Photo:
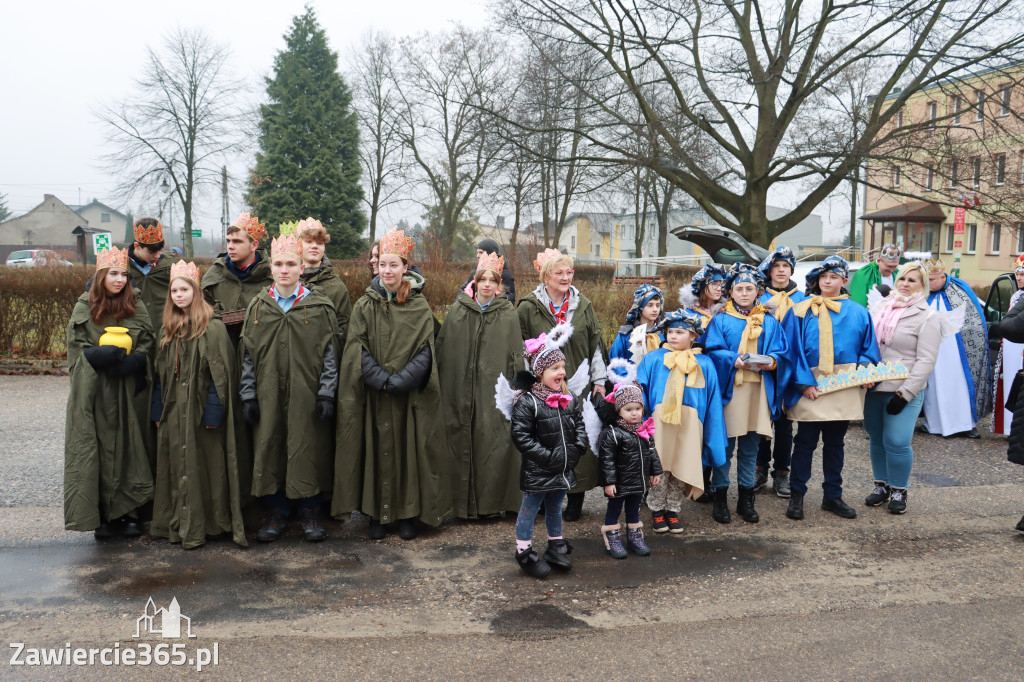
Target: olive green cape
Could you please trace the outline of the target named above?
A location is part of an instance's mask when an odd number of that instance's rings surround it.
[[[140,293],[141,299],[145,304],[153,326],[158,331],[163,325],[163,313],[169,290],[171,265],[182,259],[172,255],[162,254],[153,268],[148,274],[143,274],[134,263],[130,264],[129,272],[134,283]]]
[[[500,374],[511,380],[517,371],[523,369],[523,347],[519,319],[512,304],[503,296],[497,296],[483,311],[473,298],[463,292],[449,311],[442,326],[436,343],[445,428],[452,464],[452,497],[455,517],[469,518],[518,509],[522,500],[519,484],[520,456],[511,439],[510,426],[495,404],[495,385]]]
[[[304,283],[320,287],[325,295],[333,302],[339,327],[340,347],[344,346],[347,327],[352,309],[351,299],[345,283],[333,270],[329,260],[325,255],[321,266],[313,269],[307,268],[300,277]]]
[[[202,279],[202,289],[216,302],[218,310],[227,312],[246,308],[260,290],[267,290],[273,283],[270,266],[270,257],[267,250],[259,249],[260,262],[255,265],[251,273],[243,280],[239,280],[236,275],[229,270],[225,264],[226,253],[220,253]]]
[[[331,515],[342,519],[357,509],[383,523],[418,517],[424,523],[437,527],[451,513],[450,460],[444,432],[434,338],[434,317],[427,301],[415,287],[405,305],[389,301],[371,285],[353,307],[340,370],[337,452],[335,466],[335,489]],[[397,373],[425,346],[430,346],[433,357],[431,373],[423,390],[397,396],[371,390],[362,381],[361,356],[364,347],[386,372]]]
[[[566,378],[572,377],[584,360],[591,360],[598,350],[607,362],[607,354],[596,313],[589,299],[580,293],[580,300],[571,320],[574,331],[568,342],[561,349],[566,358]],[[531,292],[516,305],[524,341],[549,332],[556,325],[556,321],[549,308],[536,297],[535,293]],[[584,492],[598,485],[599,473],[598,461],[596,455],[588,450],[581,458],[579,463],[574,470],[577,478],[577,486],[568,492],[574,493]],[[593,383],[588,383],[581,395],[588,398],[593,389]]]
[[[202,336],[190,340],[186,334],[157,349],[154,369],[160,380],[163,410],[158,431],[158,452],[151,535],[179,542],[187,549],[203,545],[208,537],[230,532],[235,543],[247,547],[242,513],[243,503],[249,496],[249,467],[240,461],[235,442],[239,416],[238,377],[235,353],[224,324],[214,318]],[[208,389],[212,382],[224,409],[224,419],[220,427],[212,430],[202,426]]]
[[[64,505],[65,529],[87,531],[96,529],[99,525],[132,513],[153,498],[153,480],[143,430],[148,424],[148,407],[141,404],[150,391],[135,394],[136,382],[133,376],[117,377],[94,369],[81,352],[86,348],[95,347],[107,326],[126,327],[133,342],[133,351],[143,352],[152,357],[154,339],[149,317],[144,304],[137,297],[136,316],[117,322],[112,319],[98,326],[91,320],[87,293],[83,293],[76,302],[67,329],[68,364],[71,384],[67,405],[65,434]]]
[[[285,313],[265,288],[249,304],[242,330],[239,353],[249,352],[255,368],[260,420],[252,429],[253,463],[252,494],[258,497],[273,494],[283,488],[288,499],[301,499],[329,493],[333,482],[334,434],[333,423],[316,418],[316,405],[325,349],[330,346],[338,358],[337,326],[333,303],[317,289],[310,289],[310,293]]]

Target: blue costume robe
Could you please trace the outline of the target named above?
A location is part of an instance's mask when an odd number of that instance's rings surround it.
[[[694,409],[703,427],[702,461],[705,467],[721,467],[726,461],[727,438],[717,373],[713,361],[703,354],[696,354],[696,359],[704,376],[705,384],[704,388],[685,387],[682,405]],[[670,350],[665,347],[646,354],[637,369],[637,381],[643,388],[645,403],[645,416],[653,415],[655,408],[663,402],[670,370],[664,365],[664,357]]]
[[[735,317],[727,312],[723,312],[712,318],[705,335],[705,347],[716,368],[723,404],[728,404],[732,397],[736,371],[735,363],[739,355],[738,351],[747,320]],[[760,372],[773,420],[782,414],[783,394],[789,374],[787,357],[789,346],[783,326],[766,311],[761,333],[757,340],[757,354],[772,356],[776,362],[776,369]]]
[[[609,359],[622,358],[632,362],[633,361],[629,346],[630,335],[636,328],[626,325],[621,327],[609,351]],[[662,344],[664,341],[664,334],[659,334]]]
[[[758,300],[759,303],[767,307],[772,298],[778,291],[767,288],[765,292]],[[808,298],[806,294],[798,289],[795,289],[789,296],[790,300],[794,305]],[[774,315],[776,320],[780,321],[778,315]]]

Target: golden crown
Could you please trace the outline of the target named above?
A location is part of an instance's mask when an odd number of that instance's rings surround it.
[[[299,221],[291,221],[279,224],[279,235],[297,235],[297,229],[299,225]]]
[[[181,260],[171,265],[170,272],[170,279],[181,278],[189,279],[198,284],[200,283],[200,275],[198,267],[194,263]]]
[[[406,237],[404,231],[396,228],[392,228],[380,239],[380,255],[390,254],[397,255],[406,260],[408,260],[414,249],[415,244],[412,238]]]
[[[265,224],[259,222],[258,218],[248,212],[243,212],[236,220],[233,226],[242,229],[252,240],[257,242],[261,241],[265,234],[266,228]]]
[[[538,275],[541,271],[544,263],[550,259],[559,257],[563,255],[558,249],[547,248],[544,251],[537,254],[537,258],[533,264]]]
[[[945,265],[941,259],[929,259],[924,262],[924,266],[929,273],[941,273],[945,272]]]
[[[144,226],[137,224],[133,225],[134,237],[134,241],[140,244],[156,244],[164,241],[162,226],[158,221],[157,226]]]
[[[97,270],[105,268],[110,268],[115,267],[127,270],[129,257],[127,249],[120,249],[115,246],[113,246],[108,249],[101,250],[96,255],[96,264]]]
[[[500,276],[502,272],[504,263],[504,258],[497,254],[484,253],[478,260],[477,271],[486,270],[490,270],[496,273]]]
[[[284,234],[272,240],[271,247],[271,256],[274,257],[279,255],[292,254],[301,258],[301,241],[293,234]]]
[[[311,217],[307,217],[307,218],[297,223],[296,231],[296,235],[301,238],[302,235],[306,230],[323,228],[322,222]]]

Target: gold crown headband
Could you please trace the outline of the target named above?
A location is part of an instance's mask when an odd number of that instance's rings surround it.
[[[382,256],[386,254],[398,255],[405,260],[408,261],[414,249],[415,245],[413,239],[405,236],[404,231],[392,227],[381,239],[379,253]]]
[[[486,270],[490,270],[496,273],[500,276],[503,270],[504,258],[497,254],[486,253],[478,259],[477,271]]]
[[[198,267],[194,263],[181,260],[171,265],[170,272],[170,279],[181,278],[189,279],[200,285],[200,276]]]
[[[941,259],[928,259],[923,265],[929,273],[945,273],[945,265]]]
[[[129,257],[127,249],[122,249],[115,246],[99,251],[96,255],[96,270],[115,267],[127,270]]]

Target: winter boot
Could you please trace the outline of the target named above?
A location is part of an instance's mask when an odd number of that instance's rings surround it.
[[[644,540],[642,529],[643,525],[641,521],[634,524],[627,523],[627,542],[629,549],[639,556],[648,556],[650,553],[650,549]]]
[[[1023,515],[1021,519],[1015,527],[1015,530],[1022,532],[1024,532],[1024,517]]]
[[[562,515],[563,521],[570,522],[578,521],[581,516],[585,493],[569,493],[567,496],[567,505]]]
[[[711,474],[712,470],[710,466],[703,469],[703,474],[704,490],[703,494],[696,499],[696,502],[703,504],[711,503],[714,499],[712,490],[711,489]]]
[[[114,531],[110,524],[106,523],[101,523],[94,531],[94,538],[98,540],[104,540],[113,537]]]
[[[300,525],[303,531],[304,539],[310,542],[318,542],[322,541],[327,537],[321,521],[318,508],[314,507],[300,509]]]
[[[759,516],[756,511],[754,505],[755,494],[754,489],[740,486],[738,490],[739,495],[736,510],[737,514],[743,518],[743,520],[749,523],[757,523],[759,520]]]
[[[531,546],[516,554],[515,559],[523,571],[532,577],[540,579],[546,577],[550,572],[551,568],[549,564],[535,552]]]
[[[758,492],[765,488],[768,480],[768,473],[766,469],[756,468],[755,471],[755,475],[754,490]]]
[[[617,523],[613,525],[601,526],[601,529],[606,547],[606,551],[613,559],[624,559],[628,556],[620,536],[620,527]]]
[[[411,518],[409,519],[401,519],[398,523],[398,533],[400,538],[404,540],[409,540],[414,539],[417,535],[416,518]]]
[[[668,510],[661,510],[659,511],[652,511],[652,528],[655,533],[663,533],[669,531],[669,525],[667,521]]]
[[[804,494],[795,492],[792,491],[788,507],[785,513],[788,518],[795,520],[802,520],[804,516],[803,504]]]
[[[572,563],[568,556],[572,551],[572,546],[565,539],[549,539],[547,549],[542,557],[547,563],[556,568],[567,571],[572,568]]]
[[[125,516],[120,519],[122,526],[122,535],[125,537],[138,537],[142,535],[143,531],[141,522],[137,519]]]
[[[731,516],[728,507],[727,499],[728,491],[728,486],[715,489],[713,493],[713,504],[712,515],[715,521],[724,524],[731,523]]]
[[[382,525],[378,519],[370,519],[367,531],[367,537],[372,540],[380,540],[387,536],[387,530],[384,525]]]
[[[843,501],[841,497],[834,498],[824,498],[820,509],[831,512],[842,518],[853,519],[857,515],[855,510]]]
[[[891,494],[891,490],[887,483],[875,480],[874,485],[874,489],[865,499],[865,505],[873,507],[879,506],[888,501]]]
[[[287,519],[280,509],[274,508],[270,510],[266,524],[257,531],[257,539],[261,542],[272,542],[279,538],[287,524]]]

